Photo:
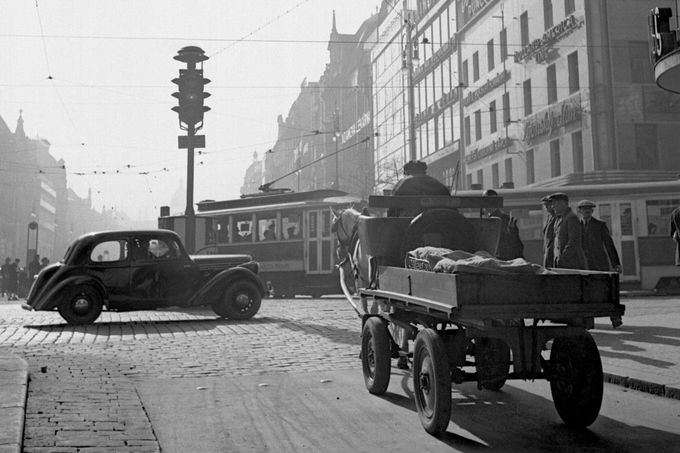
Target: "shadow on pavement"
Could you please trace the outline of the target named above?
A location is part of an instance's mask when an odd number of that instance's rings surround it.
[[[446,432],[436,438],[443,443],[461,452],[488,451],[577,451],[600,452],[679,451],[673,449],[680,445],[680,435],[643,426],[627,424],[601,414],[590,428],[582,430],[568,428],[558,416],[551,399],[508,385],[498,392],[477,390],[475,382],[453,386],[451,423]],[[420,424],[412,392],[411,372],[403,372],[400,377],[393,367],[391,379],[399,379],[399,390],[390,385],[390,390],[377,398],[413,412],[413,424]],[[406,390],[408,397],[401,393]]]
[[[613,358],[628,359],[646,365],[655,366],[661,368],[669,368],[678,364],[673,362],[651,358],[647,348],[641,346],[638,344],[661,345],[680,347],[680,328],[675,328],[648,326],[625,325],[613,330],[602,324],[595,324],[596,331],[591,331],[602,356]]]

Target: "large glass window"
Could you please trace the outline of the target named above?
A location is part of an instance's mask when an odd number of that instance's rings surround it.
[[[636,123],[634,126],[635,136],[636,162],[636,169],[658,169],[658,136],[657,125],[655,124]]]
[[[575,0],[565,0],[564,4],[565,8],[565,16],[572,14],[575,10]]]
[[[507,32],[507,28],[503,28],[500,33],[500,52],[501,62],[506,60],[508,53]]]
[[[649,200],[646,202],[647,220],[647,234],[650,235],[670,236],[670,216],[673,210],[680,205],[680,199],[671,199],[669,200]]]
[[[477,182],[483,189],[484,185],[483,171],[482,169],[478,169],[480,170],[477,170]]]
[[[474,82],[478,81],[480,77],[479,62],[479,54],[477,51],[473,53],[473,80]]]
[[[557,102],[557,87],[556,72],[556,68],[555,63],[547,67],[547,90],[548,104],[552,104]]]
[[[556,177],[561,175],[560,151],[560,147],[559,140],[552,140],[550,143],[550,153],[551,173],[551,177]]]
[[[582,134],[581,130],[576,132],[572,133],[572,145],[573,161],[574,173],[582,173],[584,170],[584,162],[583,147]]]
[[[552,0],[543,0],[544,18],[544,29],[547,30],[553,27],[553,9]]]
[[[532,98],[531,83],[531,79],[529,79],[523,82],[524,107],[524,112],[525,116],[531,115],[532,111]]]
[[[464,119],[464,128],[465,142],[466,146],[471,144],[471,129],[470,118],[471,117],[467,116]]]
[[[534,154],[534,149],[530,149],[525,152],[526,162],[526,177],[527,185],[535,183],[535,177]]]
[[[460,81],[465,87],[469,86],[468,73],[468,61],[464,60],[462,63],[460,79]]]
[[[495,133],[497,130],[497,126],[496,105],[496,101],[491,101],[489,105],[489,111],[490,129],[490,133]]]
[[[453,141],[452,118],[452,108],[446,108],[443,114],[444,118],[444,141],[445,145],[449,144]]]
[[[629,41],[629,55],[631,75],[631,81],[635,83],[654,83],[653,70],[650,65],[649,50],[648,43],[645,41]]]
[[[481,114],[481,110],[478,110],[474,112],[475,124],[475,140],[477,141],[481,140],[482,136],[482,129]]]
[[[502,97],[503,119],[503,125],[506,126],[510,123],[511,119],[510,112],[510,108],[509,93],[505,92]]]
[[[524,47],[529,44],[529,31],[528,14],[526,11],[520,15],[520,20],[521,46]]]
[[[494,69],[495,61],[494,44],[494,40],[492,39],[488,41],[487,46],[487,57],[488,71],[490,71]]]
[[[223,217],[218,219],[216,224],[217,236],[217,242],[225,244],[230,242],[230,232],[229,217]]]
[[[568,55],[568,65],[569,87],[569,93],[571,94],[579,91],[580,87],[579,76],[578,53],[577,50]]]
[[[507,158],[505,161],[505,182],[511,182],[514,180],[513,177],[513,173],[512,158]]]
[[[497,188],[500,187],[499,167],[499,163],[496,163],[492,164],[492,184],[493,188]]]

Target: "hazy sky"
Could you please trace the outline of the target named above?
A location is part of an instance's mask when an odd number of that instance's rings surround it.
[[[327,43],[335,9],[339,33],[353,33],[376,9],[380,0],[105,0],[0,0],[0,114],[13,132],[21,108],[27,136],[47,139],[51,144],[51,155],[66,160],[68,185],[83,197],[91,187],[96,208],[115,206],[135,218],[156,219],[160,205],[168,205],[181,180],[186,180],[186,151],[177,149],[178,115],[170,109],[178,102],[171,95],[177,88],[171,81],[185,65],[173,59],[179,49],[190,44],[200,46],[210,58],[204,64],[204,76],[213,81],[205,89],[212,94],[205,103],[213,109],[206,114],[203,133],[206,137],[205,153],[196,156],[194,200],[237,198],[246,167],[251,163],[254,150],[261,154],[273,145],[277,134],[276,115],[286,116],[304,78],[311,81],[319,79],[328,60]]]

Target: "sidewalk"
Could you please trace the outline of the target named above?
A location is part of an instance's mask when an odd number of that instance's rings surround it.
[[[15,355],[9,354],[0,356],[0,453],[21,453],[23,441],[24,419],[28,380],[28,366],[25,360]]]

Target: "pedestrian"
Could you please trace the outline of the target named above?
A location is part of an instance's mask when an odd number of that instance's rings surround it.
[[[10,279],[11,259],[7,256],[4,263],[1,267],[2,281],[2,295],[9,297],[9,285]]]
[[[554,210],[549,196],[544,196],[541,200],[543,206],[547,214],[546,222],[543,228],[543,267],[554,267],[554,225],[556,218]]]
[[[676,258],[675,260],[676,266],[680,266],[680,207],[673,210],[670,216],[670,235],[676,244]]]
[[[32,261],[29,263],[28,267],[28,271],[29,279],[32,281],[36,275],[40,272],[41,268],[40,257],[38,254],[35,254]]]
[[[40,262],[40,269],[42,269],[48,266],[50,262],[48,258],[47,257],[43,257]]]
[[[523,258],[523,244],[519,235],[519,231],[517,225],[517,220],[505,212],[501,208],[497,208],[487,213],[487,217],[496,217],[501,219],[501,231],[496,256],[500,260],[510,260],[518,258]],[[498,196],[497,192],[490,188],[483,193],[483,197]]]
[[[580,222],[577,216],[571,209],[569,205],[569,199],[567,195],[563,193],[553,193],[549,198],[556,217],[553,228],[554,245],[553,250],[554,255],[553,260],[553,267],[560,268],[583,269],[587,269],[587,266],[582,244],[582,231]]]
[[[581,218],[583,241],[583,247],[586,258],[587,264],[589,270],[609,271],[612,269],[620,274],[622,269],[618,253],[606,224],[607,223],[592,216],[596,204],[589,200],[583,200],[578,203],[577,208]]]
[[[7,273],[9,279],[8,284],[8,291],[9,295],[8,300],[18,300],[18,273],[21,270],[19,266],[20,262],[20,259],[16,258],[14,262],[10,264],[8,275]]]

